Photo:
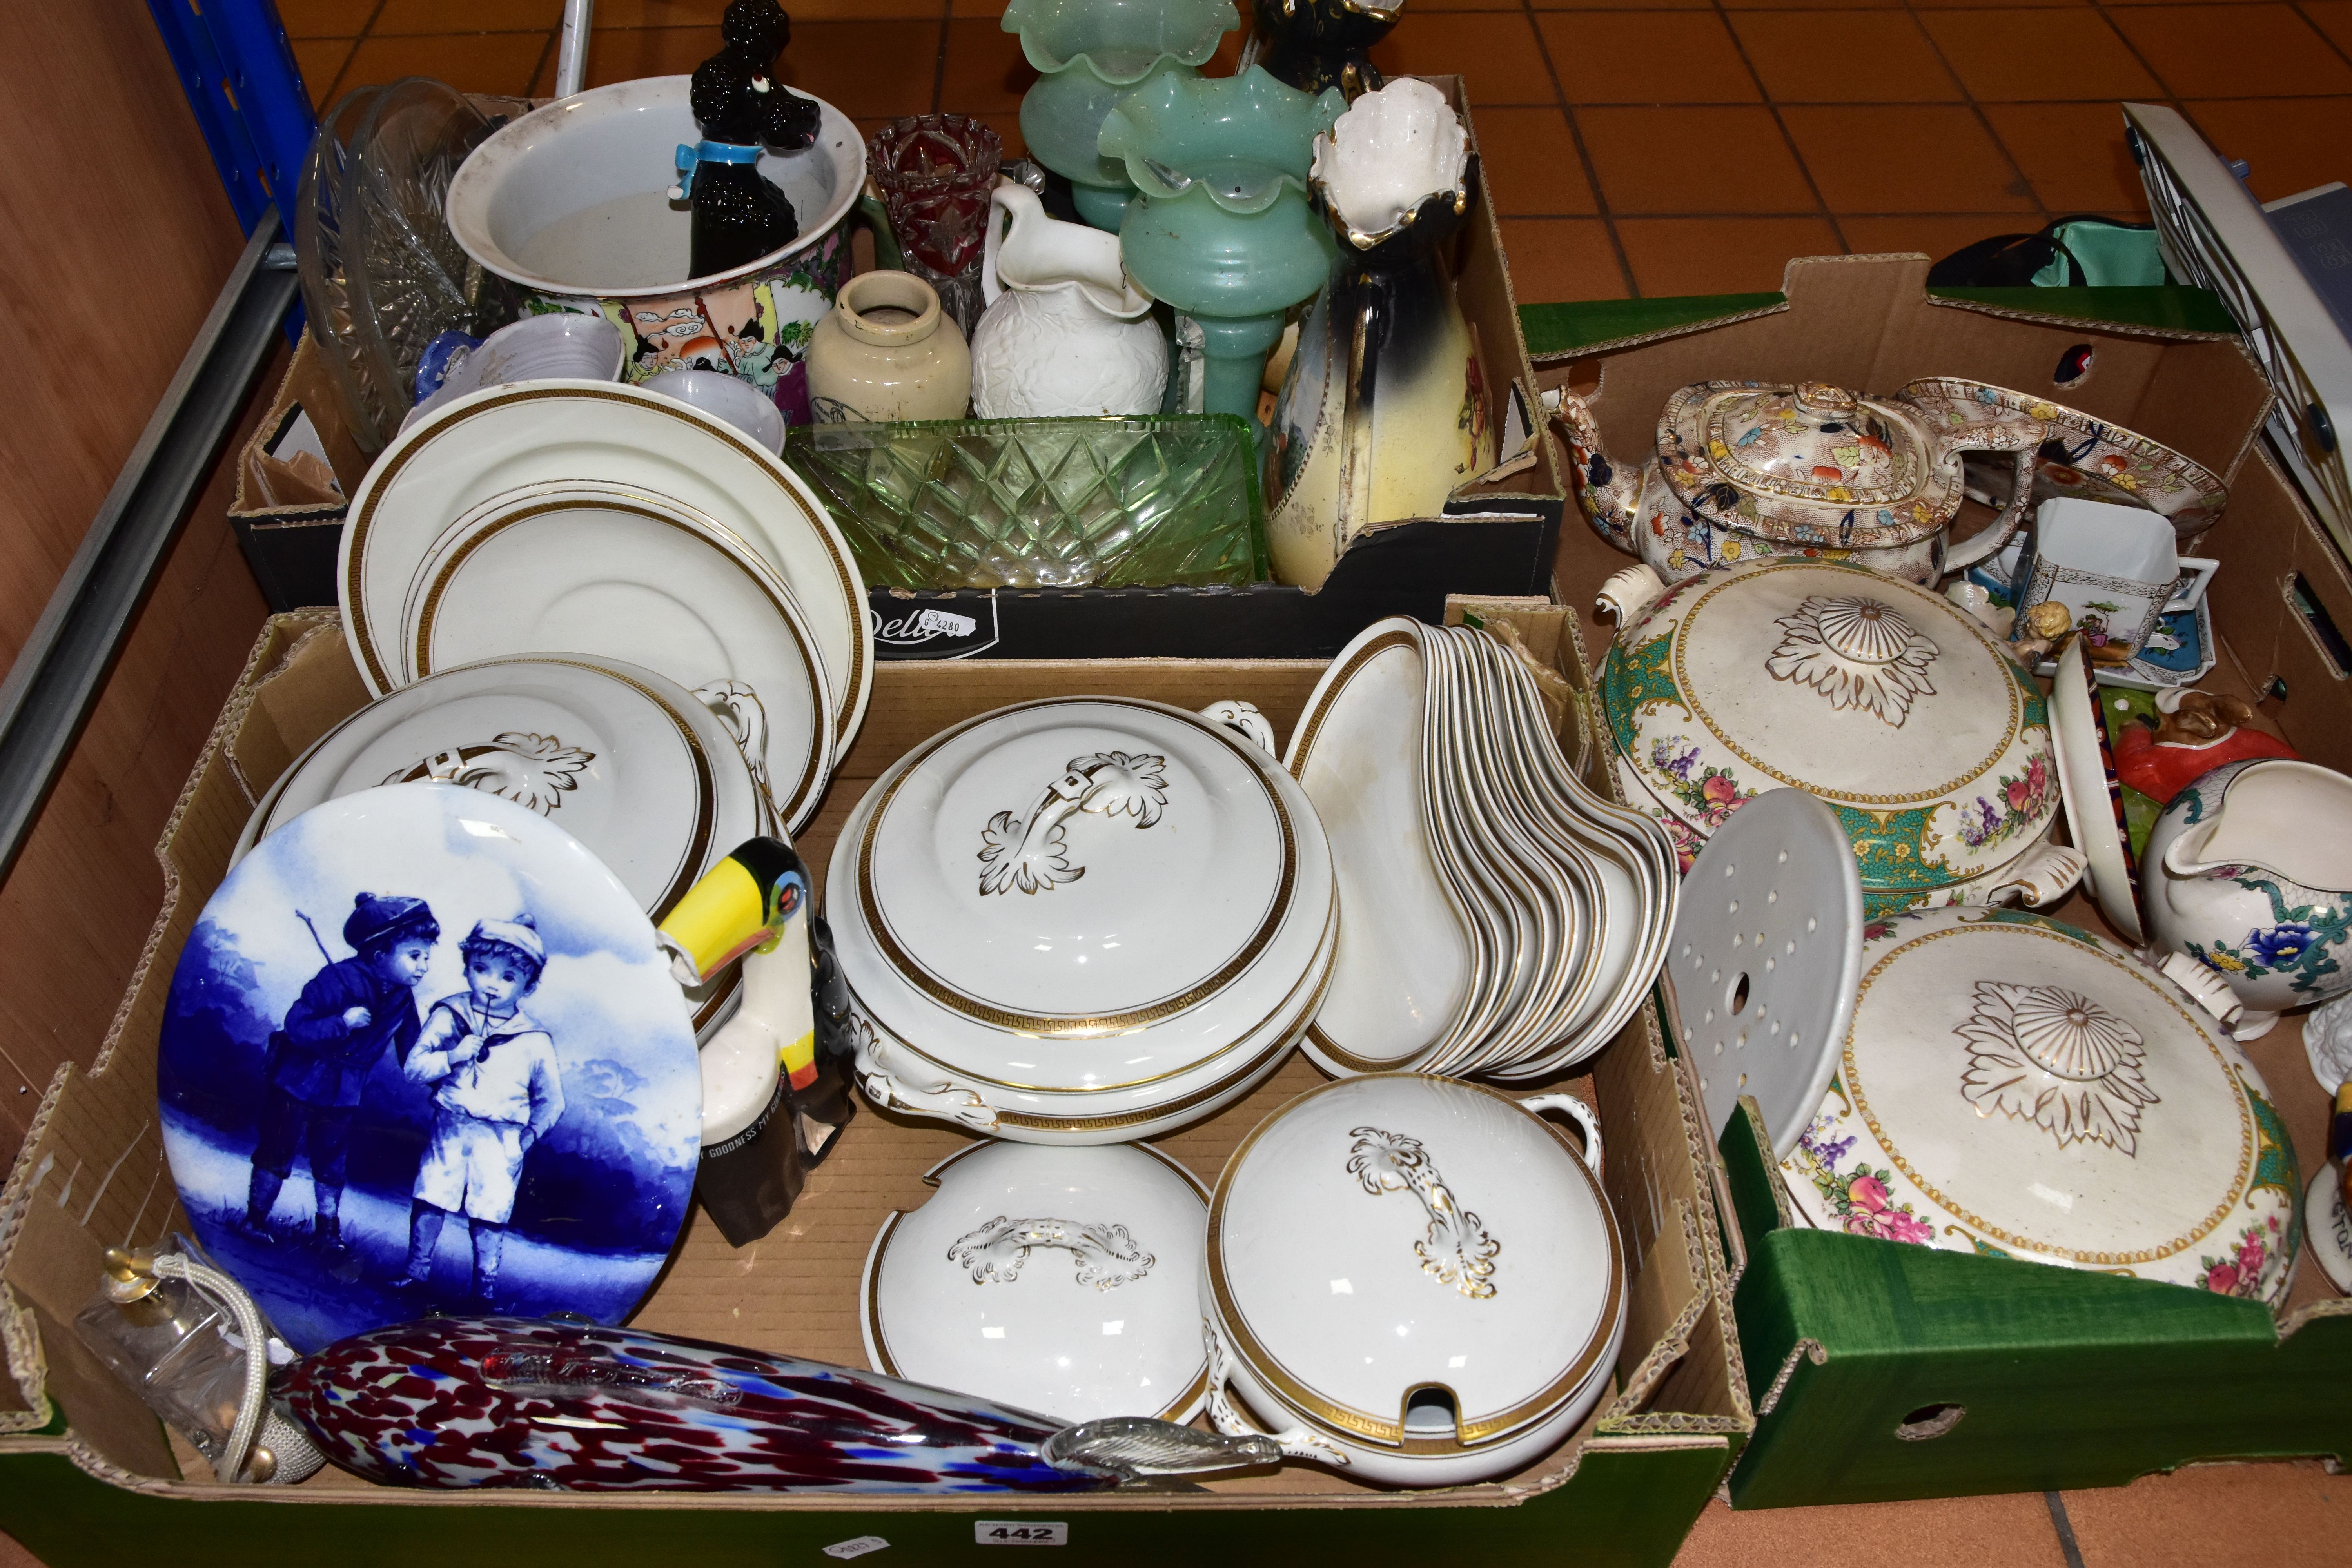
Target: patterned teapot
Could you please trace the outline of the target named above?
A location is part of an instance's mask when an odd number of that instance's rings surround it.
[[[2013,533],[2031,500],[2032,456],[2048,431],[2045,422],[2015,412],[1988,420],[1973,383],[1939,380],[1889,395],[1861,395],[1824,383],[1705,382],[1684,387],[1669,399],[1658,423],[1655,453],[1637,468],[1607,456],[1591,407],[1564,391],[1559,416],[1568,433],[1582,509],[1599,533],[1674,582],[1706,569],[1776,555],[1846,560],[1925,585],[1993,554]],[[1995,523],[1955,548],[1947,534],[1963,498],[1962,454],[1970,451],[2014,452],[2021,468],[2014,496]]]

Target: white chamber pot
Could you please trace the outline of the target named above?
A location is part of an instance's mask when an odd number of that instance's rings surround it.
[[[1318,1005],[1336,942],[1336,893],[1329,852],[1312,805],[1260,739],[1180,708],[1126,699],[1075,698],[1018,705],[960,724],[917,749],[877,781],[845,822],[829,868],[826,897],[838,954],[857,1005],[861,1083],[877,1102],[1024,1142],[1112,1142],[1144,1137],[1209,1116],[1273,1070]],[[1213,710],[1265,729],[1254,710],[1224,703]]]
[[[1591,1111],[1564,1094],[1518,1100],[1458,1080],[1395,1072],[1323,1084],[1284,1105],[1248,1136],[1220,1175],[1212,1202],[1201,1305],[1211,1349],[1209,1414],[1221,1432],[1272,1435],[1288,1456],[1369,1481],[1419,1487],[1472,1483],[1520,1469],[1555,1447],[1588,1415],[1608,1387],[1624,1334],[1626,1268],[1617,1226],[1595,1176],[1601,1144]],[[1570,1114],[1585,1130],[1581,1154],[1537,1111]]]

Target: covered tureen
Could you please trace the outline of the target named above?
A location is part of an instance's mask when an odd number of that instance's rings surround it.
[[[2080,874],[2080,856],[2047,845],[2062,800],[2044,697],[2026,671],[1973,619],[1945,599],[1902,580],[1836,562],[1764,560],[1693,577],[1661,594],[1655,575],[1635,567],[1613,577],[1603,603],[1618,611],[1621,628],[1603,667],[1601,688],[1619,780],[1629,803],[1655,813],[1689,854],[1734,811],[1764,790],[1793,785],[1831,804],[1853,847],[1862,885],[1873,913],[1914,904],[1988,903],[2020,895],[2037,904],[2063,895]]]
[[[1939,379],[1886,395],[1862,395],[1825,383],[1706,382],[1685,387],[1670,397],[1657,425],[1655,451],[1634,464],[1605,452],[1593,412],[1572,393],[1563,393],[1559,413],[1575,460],[1580,503],[1596,530],[1672,581],[1707,568],[1774,556],[1843,558],[1925,584],[1990,555],[2011,537],[2031,500],[2030,464],[2048,428],[2046,422],[2007,404],[1979,399],[1979,384]],[[1994,524],[1953,548],[1947,534],[1964,497],[1964,452],[2015,452],[2021,466],[2013,499]]]
[[[2035,914],[1949,908],[1885,917],[1866,927],[1858,996],[1830,1089],[1781,1170],[1792,1205],[1814,1226],[1890,1240],[2160,1279],[2275,1304],[2285,1299],[2294,1262],[2302,1191],[2291,1139],[2261,1077],[2208,1009],[2230,994],[2185,958],[2159,972],[2105,939]]]

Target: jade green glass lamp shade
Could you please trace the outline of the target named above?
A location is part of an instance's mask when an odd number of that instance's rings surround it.
[[[1021,37],[1024,56],[1042,75],[1023,100],[1021,129],[1031,156],[1070,181],[1080,215],[1097,227],[1117,231],[1134,187],[1120,160],[1100,156],[1097,143],[1106,116],[1118,100],[1139,85],[1166,76],[1192,76],[1214,52],[1223,35],[1240,25],[1234,0],[1011,0],[1001,26]]]
[[[1098,153],[1121,161],[1138,190],[1120,225],[1122,262],[1139,285],[1199,322],[1204,336],[1206,411],[1254,418],[1265,359],[1280,336],[1286,311],[1324,286],[1336,253],[1336,242],[1309,205],[1307,187],[1316,134],[1328,130],[1347,104],[1336,89],[1314,97],[1283,86],[1260,68],[1231,79],[1160,76],[1128,92],[1105,118]]]

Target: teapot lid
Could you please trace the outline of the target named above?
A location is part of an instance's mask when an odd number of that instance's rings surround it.
[[[1601,687],[1613,742],[1634,778],[1702,838],[1756,794],[1786,784],[1827,800],[1853,841],[1866,891],[1921,893],[2007,865],[2034,844],[2056,813],[2061,796],[2044,695],[1979,624],[1944,598],[1900,579],[1832,561],[1766,559],[1687,578],[1620,631],[1605,662]]]
[[[1793,543],[1858,549],[1906,544],[1934,532],[1952,518],[1961,500],[1961,468],[1932,462],[1933,444],[1914,415],[1895,399],[1874,398],[1826,383],[1774,384],[1709,382],[1685,386],[1670,398],[1659,420],[1658,448],[1664,473],[1685,504],[1739,530]]]
[[[2274,1301],[2284,1294],[2292,1265],[2292,1217],[2301,1195],[2290,1138],[2260,1076],[2242,1052],[2171,981],[2113,942],[2048,918],[2015,911],[1948,908],[1882,918],[1866,927],[1862,977],[1836,1079],[1783,1169],[1791,1198],[1817,1224],[1896,1240],[2120,1271]]]
[[[1456,1079],[1395,1072],[1326,1083],[1290,1100],[1248,1135],[1221,1174],[1211,1206],[1206,1267],[1217,1319],[1239,1356],[1297,1413],[1354,1438],[1421,1451],[1454,1451],[1499,1440],[1551,1413],[1607,1371],[1625,1306],[1623,1258],[1615,1224],[1597,1182],[1559,1132],[1506,1095]],[[1407,1405],[1422,1392],[1440,1392],[1452,1402],[1452,1421],[1430,1429]]]

